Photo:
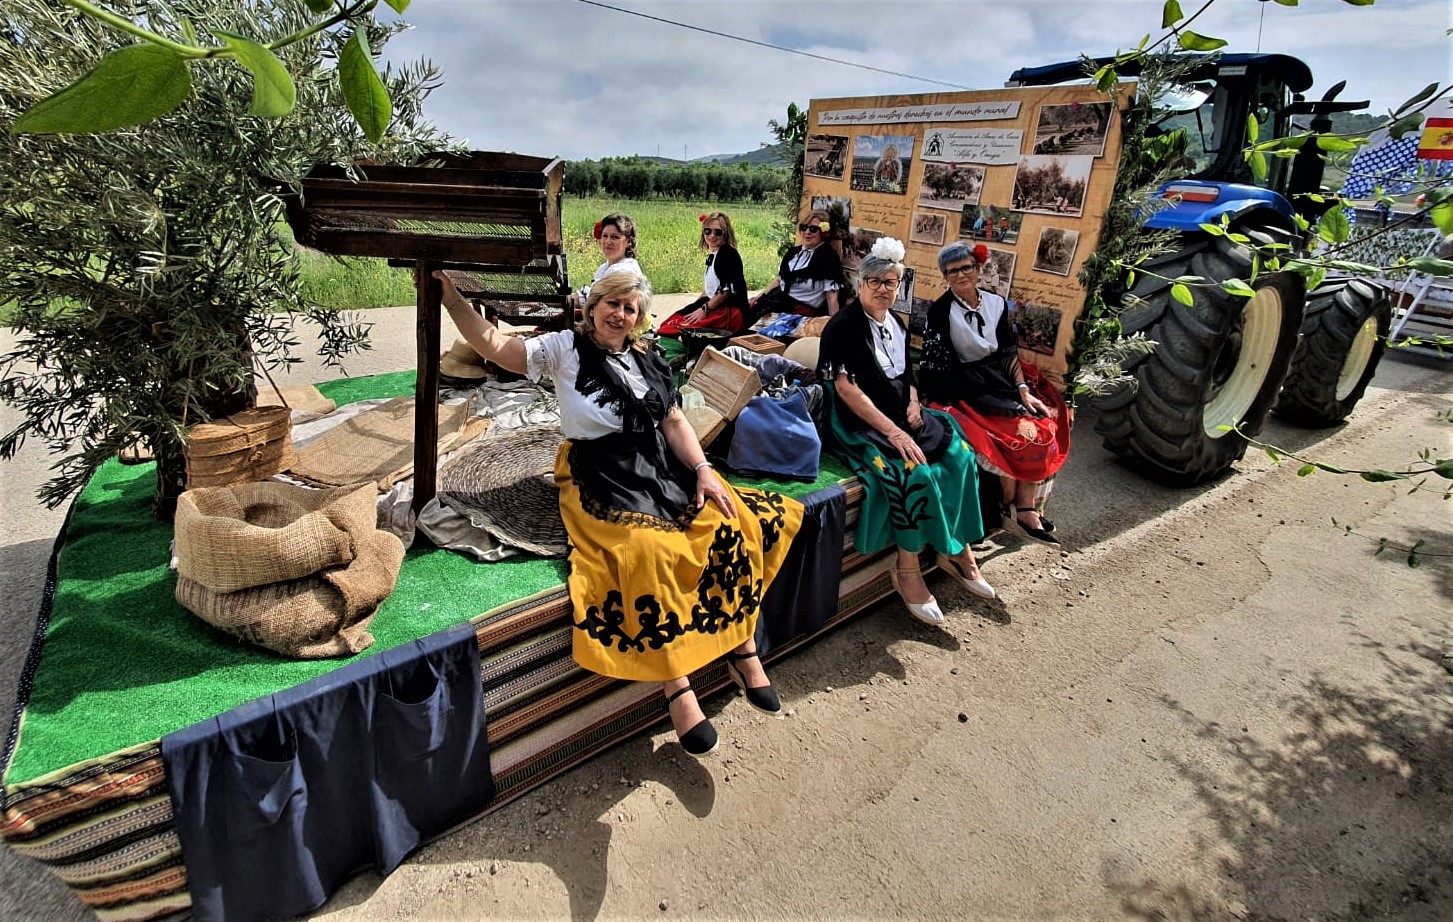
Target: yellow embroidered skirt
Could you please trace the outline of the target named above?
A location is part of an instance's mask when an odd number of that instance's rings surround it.
[[[683,676],[717,659],[754,636],[760,604],[802,523],[802,504],[773,492],[731,487],[738,517],[729,520],[709,501],[702,510],[652,504],[645,494],[659,494],[663,482],[678,499],[686,491],[684,470],[694,492],[695,476],[669,456],[662,438],[657,447],[614,467],[603,487],[594,465],[620,455],[619,445],[565,441],[558,454],[554,477],[561,492],[561,513],[571,542],[569,587],[574,619],[573,656],[578,664],[593,672],[626,680],[661,681]]]

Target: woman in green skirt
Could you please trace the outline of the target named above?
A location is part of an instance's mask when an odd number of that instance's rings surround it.
[[[913,617],[929,623],[943,622],[942,612],[923,579],[919,561],[925,546],[935,548],[940,565],[976,596],[993,599],[995,591],[983,578],[969,544],[984,535],[979,510],[975,454],[949,415],[920,407],[908,355],[908,331],[891,310],[903,272],[903,243],[891,238],[880,238],[859,265],[855,300],[835,315],[824,330],[820,347],[819,372],[829,394],[829,425],[834,441],[864,484],[865,494],[854,540],[858,551],[867,555],[894,545],[898,553],[890,579]]]

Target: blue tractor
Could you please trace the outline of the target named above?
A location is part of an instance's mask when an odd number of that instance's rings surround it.
[[[1297,224],[1298,213],[1314,225],[1332,201],[1321,187],[1324,163],[1310,144],[1292,160],[1272,159],[1266,178],[1258,183],[1243,157],[1249,116],[1256,114],[1263,138],[1289,136],[1296,130],[1330,131],[1332,113],[1366,109],[1367,102],[1339,102],[1340,82],[1314,102],[1302,96],[1314,83],[1309,68],[1299,59],[1275,53],[1204,56],[1156,106],[1161,114],[1151,133],[1185,132],[1184,178],[1164,184],[1160,194],[1173,203],[1145,221],[1147,227],[1181,232],[1175,249],[1144,264],[1120,318],[1126,335],[1141,332],[1160,345],[1128,369],[1136,383],[1097,400],[1096,430],[1106,447],[1165,483],[1188,486],[1217,478],[1245,454],[1246,440],[1222,427],[1238,424],[1247,435],[1257,435],[1269,411],[1296,425],[1326,428],[1343,420],[1361,398],[1380,361],[1391,319],[1390,297],[1379,285],[1353,278],[1330,279],[1308,294],[1300,278],[1284,271],[1252,278],[1252,255],[1223,236],[1208,235],[1200,225],[1222,223],[1260,243],[1285,243],[1300,252],[1310,241]],[[1041,86],[1085,80],[1084,64],[1079,61],[1015,71],[1007,86]],[[1250,298],[1231,295],[1216,285],[1191,286],[1192,305],[1173,300],[1169,280],[1194,275],[1214,283],[1239,277],[1256,291]],[[1137,75],[1134,66],[1118,68],[1123,77]]]

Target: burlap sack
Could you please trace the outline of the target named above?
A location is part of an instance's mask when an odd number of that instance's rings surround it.
[[[393,591],[405,551],[402,543],[394,534],[374,529],[370,523],[369,531],[357,533],[356,555],[349,565],[326,570],[314,576],[229,593],[215,592],[193,580],[179,577],[176,592],[177,601],[213,626],[243,640],[290,657],[308,659],[350,655],[368,648],[375,641],[367,629],[379,604]],[[366,488],[371,500],[374,491],[371,485]]]
[[[375,530],[377,491],[372,484],[328,490],[313,490],[279,482],[263,482],[185,491],[179,499],[175,519],[176,556],[180,575],[214,592],[231,592],[296,579],[353,561],[355,537]]]

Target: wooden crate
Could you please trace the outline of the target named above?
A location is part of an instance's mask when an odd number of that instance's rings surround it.
[[[732,346],[738,346],[760,354],[782,354],[786,348],[785,344],[773,338],[754,333],[750,333],[732,338],[728,344]]]
[[[348,170],[334,166],[318,166],[304,178],[301,199],[288,199],[288,221],[299,243],[336,255],[369,256],[411,261],[424,260],[518,268],[563,253],[560,213],[564,163],[557,159],[493,152],[473,152],[466,154],[439,153],[427,155],[414,166],[359,164]]]
[[[686,411],[686,416],[703,447],[707,446],[725,427],[727,421],[733,420],[750,399],[760,392],[760,382],[755,370],[725,355],[713,347],[708,347],[702,354],[688,379],[688,384],[703,395],[707,406]]]

